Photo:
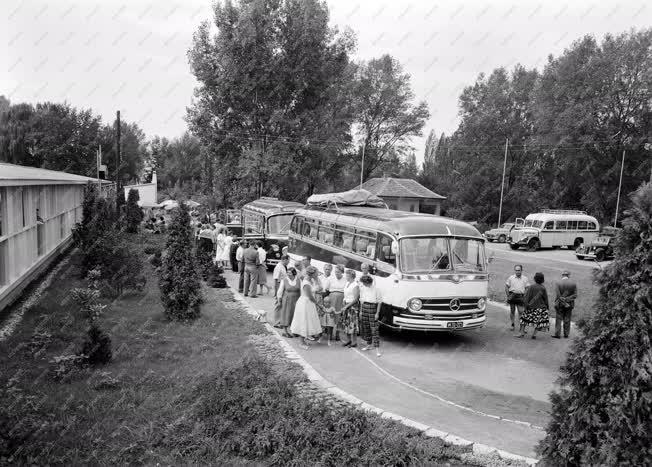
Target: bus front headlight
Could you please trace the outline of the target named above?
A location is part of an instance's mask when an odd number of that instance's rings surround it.
[[[480,298],[477,303],[477,308],[480,310],[484,310],[486,306],[486,302],[485,298]]]
[[[417,298],[413,298],[408,301],[408,308],[413,311],[419,311],[422,307],[422,301]]]

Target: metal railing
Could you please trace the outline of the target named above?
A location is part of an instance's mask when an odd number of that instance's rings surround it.
[[[564,210],[548,209],[544,209],[540,212],[544,213],[555,214],[574,214],[587,215],[586,211],[580,210]]]

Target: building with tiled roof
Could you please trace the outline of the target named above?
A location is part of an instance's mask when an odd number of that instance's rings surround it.
[[[401,210],[411,212],[420,212],[440,215],[441,209],[441,203],[447,198],[428,189],[413,179],[382,177],[384,178],[372,178],[363,183],[361,188],[367,190],[372,193],[383,199],[390,209]]]

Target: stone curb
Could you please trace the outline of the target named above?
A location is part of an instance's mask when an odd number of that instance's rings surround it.
[[[498,307],[509,312],[510,309],[508,305],[503,302],[499,302],[491,300],[487,300],[487,304],[497,307]],[[550,313],[550,319],[551,323],[550,324],[551,332],[554,331],[554,327],[556,319],[553,314],[554,313]],[[576,325],[574,321],[571,321],[571,330],[576,330]]]
[[[473,453],[479,455],[485,455],[496,454],[503,459],[523,462],[529,465],[536,465],[539,460],[501,450],[497,448],[474,442],[437,429],[408,418],[384,410],[367,403],[359,399],[334,385],[321,376],[316,370],[287,343],[269,323],[264,323],[265,328],[276,338],[284,352],[286,357],[293,360],[301,366],[309,380],[344,401],[350,403],[363,410],[378,414],[383,418],[394,420],[399,422],[406,426],[422,431],[426,436],[440,438],[445,442],[453,445],[471,448]],[[261,316],[244,298],[241,294],[230,287],[236,301],[242,304],[246,313],[257,319]],[[497,306],[505,306],[497,302],[488,301],[491,304]]]

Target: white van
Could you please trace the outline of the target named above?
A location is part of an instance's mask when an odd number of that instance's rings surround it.
[[[509,241],[510,247],[514,250],[524,246],[528,251],[535,251],[541,248],[554,248],[566,246],[570,249],[576,249],[582,244],[592,242],[599,234],[600,226],[596,218],[588,215],[584,211],[568,210],[543,210],[542,212],[530,214],[524,219],[516,218],[516,227],[510,232]]]

